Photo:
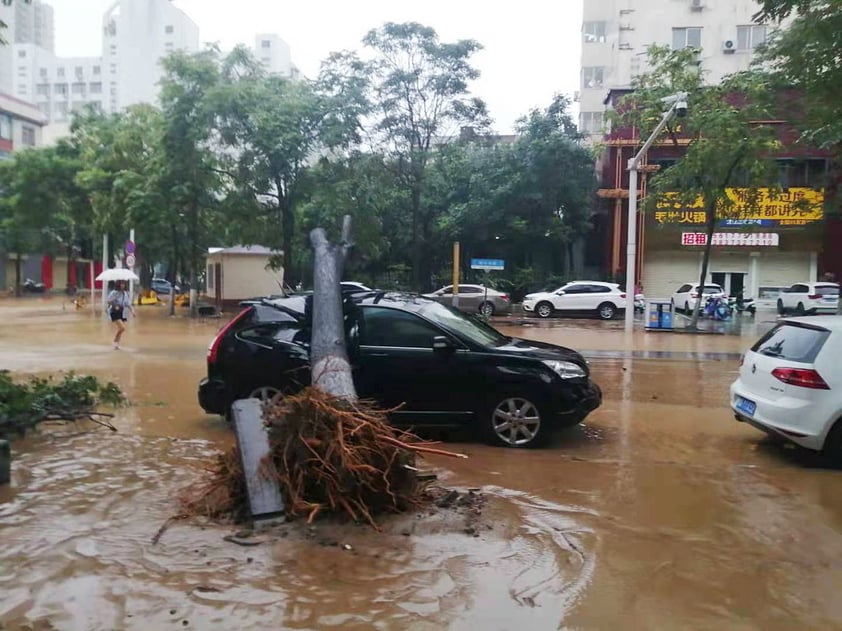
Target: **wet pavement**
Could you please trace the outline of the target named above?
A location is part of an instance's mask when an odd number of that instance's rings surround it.
[[[618,323],[567,320],[506,329],[507,333],[583,349],[605,394],[605,404],[580,427],[559,434],[550,448],[534,451],[497,450],[462,438],[447,447],[468,453],[469,460],[429,459],[445,485],[482,488],[489,498],[478,533],[466,534],[439,516],[407,516],[387,521],[382,535],[363,527],[320,524],[312,533],[280,526],[259,546],[244,548],[222,540],[233,528],[197,521],[175,523],[154,546],[151,537],[178,508],[174,498],[199,472],[209,456],[234,440],[222,420],[204,415],[195,402],[195,383],[203,376],[205,348],[221,322],[166,318],[161,310],[145,307],[126,335],[124,352],[110,350],[108,324],[93,316],[61,308],[61,301],[0,302],[0,366],[17,372],[84,371],[118,381],[134,402],[116,418],[117,435],[82,425],[50,427],[14,443],[13,485],[0,489],[0,629],[212,629],[269,628],[312,629],[825,629],[842,628],[842,474],[801,451],[774,446],[755,430],[734,421],[727,406],[727,387],[736,375],[738,357],[774,319],[746,324],[741,335],[691,336],[638,332],[629,340]]]

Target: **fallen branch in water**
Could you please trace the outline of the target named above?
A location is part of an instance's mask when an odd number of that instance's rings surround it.
[[[71,373],[66,374],[59,380],[34,377],[25,382],[15,382],[7,371],[0,371],[0,438],[11,434],[24,435],[26,431],[46,422],[74,422],[87,420],[116,432],[117,430],[109,420],[114,415],[96,411],[97,406],[107,405],[115,407],[125,404],[125,397],[113,382],[103,383],[93,376],[82,376]]]

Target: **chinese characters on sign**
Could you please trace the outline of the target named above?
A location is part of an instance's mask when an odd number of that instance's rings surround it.
[[[770,247],[774,247],[779,246],[779,234],[775,233],[714,233],[712,241],[714,246]],[[707,235],[704,233],[688,233],[686,232],[681,234],[681,244],[684,246],[703,246],[707,245]]]
[[[792,188],[782,191],[774,189],[757,189],[733,188],[727,190],[727,194],[732,203],[730,207],[722,210],[720,224],[732,226],[748,225],[769,226],[773,225],[786,226],[799,226],[823,220],[824,191],[810,188]],[[669,193],[664,198],[658,199],[654,216],[656,222],[660,224],[677,224],[704,225],[706,221],[703,201],[701,197],[689,206],[682,205],[677,193]]]

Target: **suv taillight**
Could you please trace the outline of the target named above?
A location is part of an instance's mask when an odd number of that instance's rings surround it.
[[[510,300],[510,296],[507,294],[503,294],[501,297],[502,300],[507,302]]]
[[[627,297],[625,293],[621,293],[620,296],[621,299],[625,299]]]
[[[692,293],[691,292],[690,297],[694,299],[698,298],[698,294],[696,293]]]
[[[773,376],[784,383],[795,386],[812,389],[831,390],[828,385],[817,371],[812,369],[788,368],[777,368],[772,371]]]
[[[822,296],[819,294],[816,294],[812,295],[808,295],[807,298],[811,300],[817,300],[821,299]]]
[[[210,364],[214,364],[217,360],[219,347],[227,332],[238,322],[251,312],[254,308],[250,307],[243,310],[225,325],[224,325],[213,339],[208,348],[207,357],[207,362]]]

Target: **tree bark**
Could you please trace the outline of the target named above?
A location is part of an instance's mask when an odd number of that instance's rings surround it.
[[[706,229],[707,241],[704,251],[702,265],[697,302],[694,309],[689,328],[694,329],[698,328],[698,322],[701,310],[703,307],[702,302],[713,244],[713,235],[715,231],[716,222],[717,218],[716,213],[715,201],[708,206],[707,215],[708,221]]]
[[[343,221],[342,235],[339,244],[330,244],[322,227],[315,229],[309,234],[315,257],[314,270],[314,287],[312,315],[311,356],[310,354],[312,384],[330,395],[354,402],[357,398],[346,347],[343,311],[340,283],[347,253],[351,246],[351,217],[346,215]]]
[[[17,250],[15,257],[15,296],[20,297],[22,293],[21,272],[21,259],[20,248],[16,248]]]
[[[191,318],[198,318],[198,260],[199,254],[198,250],[199,244],[199,202],[195,201],[191,204],[189,250],[190,279],[189,302],[189,310]]]
[[[422,269],[424,257],[424,251],[423,242],[421,234],[420,208],[421,204],[421,190],[420,183],[412,187],[412,273],[413,289],[418,290],[422,290]]]

